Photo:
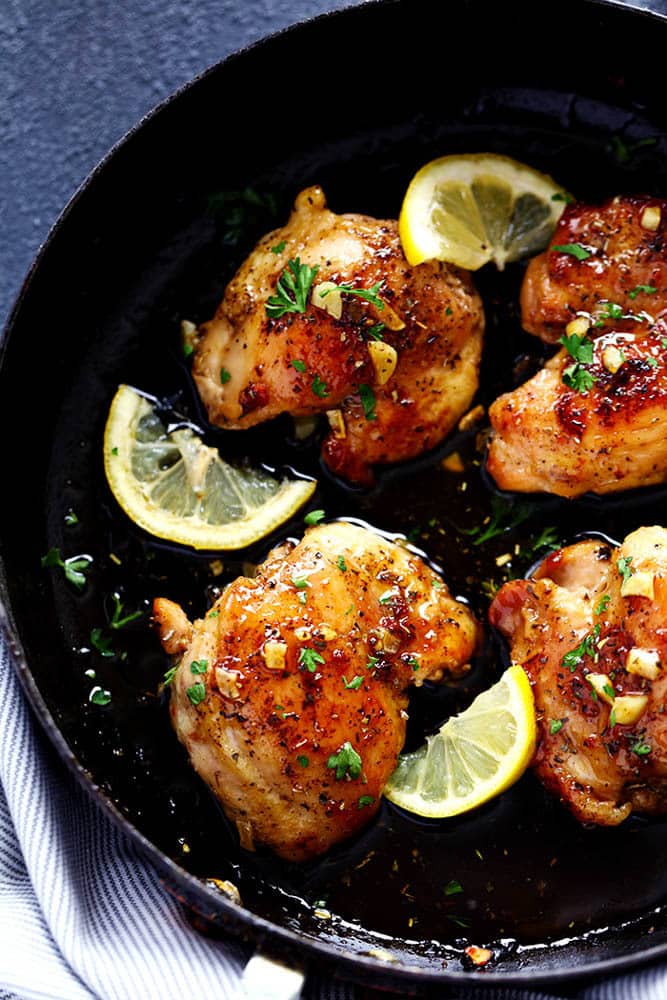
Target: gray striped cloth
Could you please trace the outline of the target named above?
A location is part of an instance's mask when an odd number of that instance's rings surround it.
[[[4,649],[0,648],[0,933],[0,1000],[221,1000],[261,995],[253,988],[247,993],[241,982],[249,951],[233,939],[223,943],[202,937],[189,925],[180,906],[162,889],[150,865],[85,795],[55,755],[34,719]],[[667,1000],[667,967],[659,966],[586,988],[576,995],[579,1000]],[[370,1000],[374,992],[311,977],[304,986],[303,1000]],[[557,995],[509,989],[489,991],[472,988],[440,991],[441,1000],[553,1000]]]

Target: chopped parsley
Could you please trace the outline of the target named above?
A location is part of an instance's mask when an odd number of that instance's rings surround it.
[[[639,756],[646,756],[651,752],[652,748],[650,744],[646,742],[641,742],[643,741],[639,739],[630,747],[630,751],[634,753]]]
[[[319,398],[326,398],[329,394],[327,384],[316,374],[313,379],[311,385],[312,392]]]
[[[283,252],[286,246],[286,241],[282,240],[276,245],[271,248],[271,252],[276,255],[278,255]]]
[[[374,340],[379,341],[383,340],[382,332],[385,327],[385,323],[379,322],[364,330],[364,333],[370,338]]]
[[[549,730],[551,735],[556,735],[562,728],[565,720],[559,719],[551,719]]]
[[[420,665],[418,659],[414,655],[410,655],[406,661],[407,664],[412,667],[415,672],[419,669]]]
[[[611,600],[610,595],[605,595],[601,597],[594,610],[594,614],[598,616],[605,612]]]
[[[190,701],[194,706],[198,706],[206,697],[206,689],[204,684],[200,680],[190,687],[186,688],[186,693]]]
[[[123,605],[118,595],[114,593],[112,597],[114,604],[114,608],[112,616],[109,622],[109,626],[113,629],[117,630],[122,628],[134,621],[142,617],[142,612],[139,610],[123,615]]]
[[[65,524],[68,526],[73,526],[79,523],[79,519],[77,515],[71,507],[66,514],[64,518]]]
[[[376,401],[375,395],[372,388],[366,384],[359,384],[359,394],[362,405],[365,418],[370,421],[376,419],[376,415],[375,411]]]
[[[446,884],[444,888],[444,892],[445,896],[450,896],[458,894],[463,893],[463,888],[461,884],[458,880],[452,879]]]
[[[380,662],[380,658],[376,656],[369,655],[366,665],[366,670],[371,670],[376,669]]]
[[[584,364],[590,364],[593,360],[593,343],[585,336],[580,336],[575,333],[569,336],[565,335],[561,336],[560,342],[566,349],[575,361]]]
[[[249,186],[243,189],[217,192],[208,198],[208,211],[222,224],[222,240],[227,246],[238,244],[250,230],[261,228],[265,231],[271,228],[270,223],[277,215],[277,203],[274,195],[267,192],[259,192]]]
[[[220,383],[224,385],[228,383],[231,379],[231,374],[226,368],[222,367],[220,370]]]
[[[470,529],[460,529],[461,533],[472,537],[474,546],[477,546],[518,526],[530,517],[535,509],[532,504],[516,504],[494,495],[491,502],[492,506],[490,519],[480,526]]]
[[[384,303],[378,294],[384,282],[380,281],[368,289],[352,287],[349,283],[338,284],[333,284],[320,293],[321,298],[324,298],[333,291],[337,291],[358,297],[373,304],[379,310],[384,310]]]
[[[618,559],[616,564],[619,574],[625,583],[632,576],[633,571],[630,565],[632,561],[632,556],[627,557],[622,557]]]
[[[599,303],[605,308],[601,312],[597,313],[596,321],[594,325],[596,328],[604,326],[606,320],[611,319],[620,319],[624,317],[624,312],[623,307],[616,303],[608,301]]]
[[[312,673],[316,672],[318,665],[324,664],[325,660],[323,656],[314,649],[309,647],[304,647],[300,649],[298,660],[299,666],[304,668]]]
[[[348,682],[344,674],[342,678],[345,689],[350,690],[358,690],[361,686],[363,682],[363,677],[360,675],[355,675],[352,680]]]
[[[309,758],[305,755],[298,755],[296,759],[302,768],[305,768],[309,766]]]
[[[335,769],[335,774],[336,780],[341,780],[347,775],[353,779],[358,778],[361,773],[362,767],[362,761],[360,756],[354,749],[349,741],[345,741],[337,753],[330,755],[327,762],[327,768],[331,769]]]
[[[178,669],[179,663],[167,670],[164,675],[163,680],[164,686],[169,686],[172,682]]]
[[[568,668],[572,673],[581,664],[585,656],[593,656],[595,653],[595,645],[600,633],[601,626],[598,623],[593,629],[582,641],[578,646],[564,655],[562,659],[562,666]]]
[[[90,642],[94,649],[103,657],[107,658],[115,656],[115,652],[111,644],[111,639],[104,636],[101,628],[92,628],[90,635]]]
[[[337,566],[344,574],[347,570],[347,565],[344,556],[339,555],[337,559]]]
[[[525,557],[533,557],[541,550],[546,548],[550,551],[554,551],[558,549],[560,544],[558,538],[558,529],[553,526],[549,526],[542,529],[540,533],[530,544],[526,549],[522,548],[520,554]]]
[[[303,590],[311,586],[309,580],[305,577],[293,577],[291,581],[294,587],[299,590]]]
[[[607,148],[614,156],[619,164],[626,164],[630,162],[636,151],[643,147],[655,145],[657,143],[657,139],[653,137],[646,137],[631,143],[628,142],[621,136],[615,133],[611,138],[610,142]]]
[[[659,363],[657,359],[649,356],[649,357],[645,358],[646,363],[650,365],[651,367],[656,368],[657,368]]]
[[[629,298],[633,300],[637,298],[639,294],[644,294],[651,295],[656,293],[657,289],[655,286],[649,285],[640,285],[635,286],[629,293]]]
[[[293,359],[291,362],[292,367],[297,371],[301,373],[306,373],[306,364],[302,360],[298,359]]]
[[[325,511],[321,509],[317,509],[310,512],[304,517],[304,523],[308,525],[316,525],[322,521],[326,515],[325,516]]]
[[[596,380],[595,377],[578,363],[576,363],[563,370],[562,375],[562,380],[565,385],[573,390],[583,394],[587,393],[593,386]]]
[[[208,667],[208,661],[204,659],[198,661],[196,660],[192,661],[190,665],[191,673],[197,675],[206,674]]]
[[[375,802],[374,796],[368,795],[364,795],[359,797],[358,802],[358,809],[361,809],[365,807],[370,806]]]
[[[568,243],[561,245],[552,245],[549,250],[562,253],[575,257],[579,262],[587,259],[593,254],[579,243]]]
[[[41,560],[41,568],[58,567],[62,569],[67,580],[79,590],[83,590],[86,583],[86,573],[93,561],[91,556],[84,554],[76,555],[63,560],[59,548],[53,546]]]
[[[89,696],[89,701],[93,704],[99,706],[105,706],[109,704],[111,700],[111,693],[108,691],[98,686],[92,689]]]
[[[267,316],[271,318],[279,318],[288,313],[304,313],[307,307],[308,299],[312,285],[318,270],[317,266],[312,268],[307,265],[302,265],[299,257],[288,260],[288,265],[279,277],[276,287],[276,293],[268,298],[265,308]]]
[[[551,200],[554,202],[563,202],[566,204],[571,204],[574,202],[574,198],[566,192],[558,192],[551,196]]]
[[[661,345],[663,349],[667,349],[667,338],[662,338],[661,341]]]
[[[613,728],[616,724],[616,712],[615,708],[612,708],[610,713],[609,720],[609,728]]]

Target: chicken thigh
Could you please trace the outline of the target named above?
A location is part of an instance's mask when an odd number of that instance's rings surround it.
[[[490,606],[489,619],[509,641],[512,659],[524,666],[533,686],[538,716],[538,742],[533,767],[544,785],[561,799],[580,821],[616,826],[633,811],[648,814],[667,813],[667,645],[667,530],[661,527],[643,527],[629,535],[618,549],[599,540],[587,540],[548,555],[532,579],[511,581],[503,586]]]
[[[395,221],[329,211],[320,187],[303,190],[286,225],[262,238],[228,286],[214,318],[199,328],[192,373],[212,424],[242,430],[286,412],[297,417],[327,412],[332,429],[323,443],[323,459],[333,472],[350,482],[372,484],[374,465],[406,460],[434,447],[446,436],[469,405],[477,388],[484,319],[481,302],[467,273],[443,263],[429,262],[410,268],[402,252]]]
[[[267,845],[286,860],[302,861],[316,856],[361,828],[376,813],[382,791],[404,743],[408,686],[457,676],[466,671],[477,641],[477,624],[467,608],[452,598],[441,579],[405,547],[350,523],[334,523],[311,528],[297,546],[286,544],[271,552],[254,579],[240,578],[229,585],[205,618],[190,625],[180,607],[161,597],[154,602],[154,615],[165,650],[181,657],[172,683],[171,718],[197,772],[209,785],[240,832],[242,846]]]
[[[569,206],[561,218],[550,249],[529,263],[521,293],[523,328],[550,343],[559,340],[566,346],[532,379],[496,400],[489,411],[493,433],[487,458],[487,468],[500,488],[522,492],[541,491],[573,498],[589,491],[602,494],[660,483],[667,479],[667,320],[659,314],[667,308],[667,203],[653,198],[617,197],[598,208],[582,205]]]

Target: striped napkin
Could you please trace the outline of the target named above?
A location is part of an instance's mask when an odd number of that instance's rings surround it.
[[[256,960],[247,965],[251,950],[231,938],[225,942],[206,939],[190,926],[179,904],[163,890],[152,868],[81,789],[58,758],[35,721],[4,649],[0,644],[0,933],[0,1000],[226,1000],[232,998],[259,1000],[298,998],[298,979],[278,990],[275,970],[268,971]],[[550,994],[520,990],[442,989],[438,1000],[554,1000],[565,995],[582,1000],[665,1000],[667,996],[667,966],[656,966],[622,978],[590,986],[578,993]],[[366,1000],[383,994],[309,976],[302,993],[303,1000]]]

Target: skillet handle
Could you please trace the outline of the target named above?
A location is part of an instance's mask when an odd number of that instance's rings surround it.
[[[301,970],[293,969],[276,960],[265,955],[258,951],[253,956],[246,966],[241,979],[241,997],[251,1000],[299,1000],[305,980],[305,975]]]

